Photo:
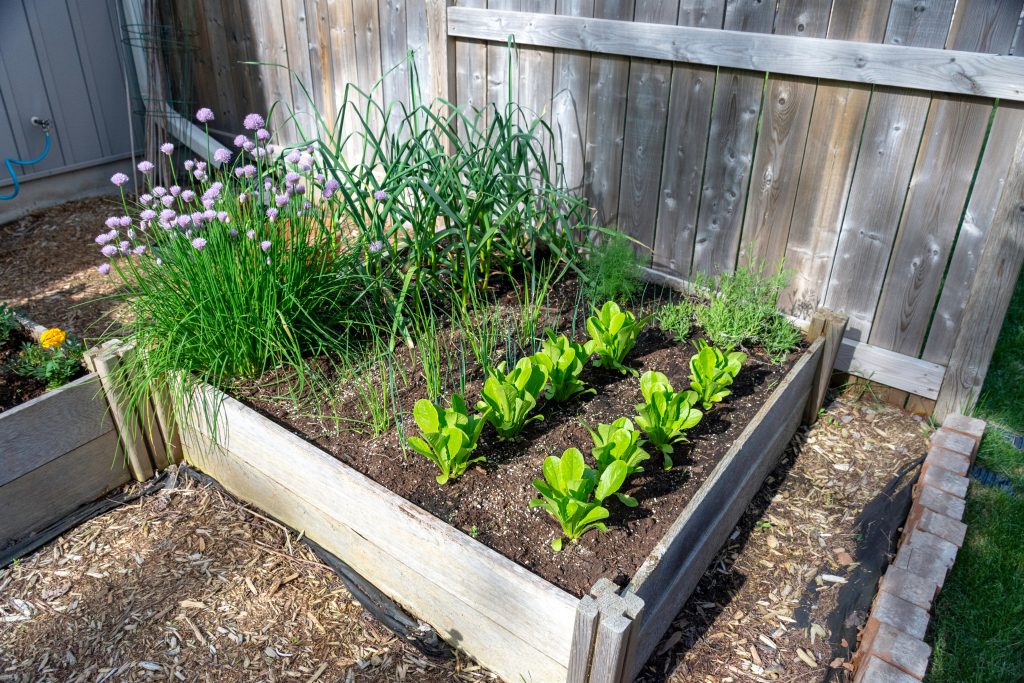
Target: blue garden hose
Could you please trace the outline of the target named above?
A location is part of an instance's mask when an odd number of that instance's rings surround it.
[[[38,117],[33,117],[31,121],[34,125],[41,127],[45,138],[44,148],[41,154],[37,158],[29,160],[20,160],[12,158],[5,158],[3,163],[11,177],[13,181],[13,189],[12,193],[4,195],[0,195],[0,200],[10,200],[15,198],[18,194],[20,190],[20,185],[18,177],[14,169],[13,165],[26,166],[33,165],[42,161],[48,154],[51,149],[50,121],[41,119]]]

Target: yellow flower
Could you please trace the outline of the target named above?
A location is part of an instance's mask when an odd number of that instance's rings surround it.
[[[60,348],[65,341],[67,336],[65,332],[59,328],[50,328],[40,335],[40,343],[43,348]]]

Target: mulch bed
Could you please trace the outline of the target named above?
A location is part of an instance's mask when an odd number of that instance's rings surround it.
[[[542,510],[528,506],[537,493],[531,482],[541,476],[543,458],[575,446],[589,459],[592,442],[584,424],[592,428],[624,416],[632,418],[643,401],[638,378],[588,365],[581,377],[598,391],[561,405],[546,403],[537,407],[545,420],[530,423],[515,442],[500,441],[491,428],[486,426],[477,451],[488,459],[442,487],[436,483],[437,468],[425,458],[404,447],[396,428],[374,439],[362,430],[338,428],[365,418],[365,411],[356,392],[341,382],[334,391],[320,387],[299,401],[281,400],[284,390],[274,373],[236,389],[236,396],[381,484],[577,597],[585,594],[601,576],[626,584],[798,357],[796,353],[784,364],[772,364],[762,352],[754,351],[731,388],[734,393],[710,411],[688,435],[691,442],[675,446],[673,470],[663,471],[661,453],[648,444],[651,459],[643,464],[646,471],[631,478],[624,491],[640,502],[631,510],[616,500],[605,501],[610,513],[607,533],[592,532],[555,554],[550,548],[551,539],[560,535],[559,525]],[[677,342],[657,329],[653,320],[641,335],[626,362],[641,373],[649,369],[665,373],[678,391],[688,386],[689,360],[695,351],[690,342]],[[415,402],[427,394],[417,358],[397,351],[390,362],[400,365],[408,383],[398,385],[397,412],[410,416]],[[575,284],[570,280],[551,301],[562,308],[560,321],[572,316]],[[473,404],[482,391],[483,374],[474,362],[467,388],[467,402]],[[651,291],[646,304],[668,296],[666,291]],[[418,433],[410,417],[405,417],[408,434]]]
[[[20,330],[16,330],[11,333],[6,342],[0,346],[0,412],[10,409],[44,393],[47,387],[45,382],[37,379],[20,375],[10,369],[23,345],[32,341],[30,336]]]

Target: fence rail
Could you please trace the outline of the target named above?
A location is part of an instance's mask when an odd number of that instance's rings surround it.
[[[943,414],[976,399],[1024,256],[1018,179],[1024,161],[1015,152],[1024,123],[1024,59],[1014,56],[1024,39],[1018,28],[1024,0],[864,0],[690,1],[498,0],[313,0],[279,5],[248,0],[194,1],[203,24],[199,89],[235,115],[281,100],[298,110],[309,106],[284,69],[239,65],[247,60],[288,64],[309,85],[313,104],[329,115],[336,113],[345,82],[372,89],[379,100],[408,102],[407,69],[415,64],[424,93],[470,107],[511,97],[547,118],[556,132],[554,147],[570,186],[587,195],[601,223],[617,226],[651,247],[650,268],[672,277],[728,271],[752,259],[786,263],[793,276],[781,303],[789,314],[805,318],[821,304],[851,316],[839,366],[937,402]],[[507,82],[508,37],[519,45],[512,82]],[[211,27],[228,32],[223,45]]]

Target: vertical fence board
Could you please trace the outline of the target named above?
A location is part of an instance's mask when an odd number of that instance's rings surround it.
[[[427,0],[408,0],[406,9],[407,49],[412,52],[412,65],[419,82],[420,90],[419,97],[422,102],[424,97],[429,98],[433,87],[433,80],[429,64],[429,28],[428,23]]]
[[[773,269],[784,258],[791,224],[799,178],[817,84],[814,79],[774,76],[769,78],[764,98],[761,127],[755,151],[746,211],[743,223],[741,249],[745,251],[741,259],[745,262],[763,260]],[[775,20],[775,34],[823,38],[827,32],[831,0],[781,0]],[[749,246],[751,254],[745,254]]]
[[[686,276],[690,273],[706,155],[717,69],[711,67],[677,64],[672,67],[669,105],[654,244],[653,265]],[[724,20],[724,0],[705,2],[682,0],[677,24],[706,28],[721,28]]]
[[[528,114],[542,118],[546,121],[550,121],[553,80],[554,56],[553,50],[544,48],[530,48],[523,50],[520,60],[519,97],[521,105],[527,110]],[[521,0],[523,11],[552,15],[555,11],[555,0]],[[550,161],[551,151],[551,140],[542,135],[541,141],[546,156]]]
[[[658,205],[657,201],[663,157],[672,71],[670,64],[633,58],[630,65],[624,136],[622,167],[628,170],[621,174],[619,193],[619,229],[633,237],[652,250],[643,256],[645,262],[650,262],[653,250]],[[634,17],[636,22],[674,24],[678,19],[679,0],[637,0]]]
[[[713,116],[710,129],[694,251],[692,269],[706,273],[731,272],[735,267],[749,177],[765,80],[762,73],[720,68],[715,87]],[[774,4],[750,0],[727,0],[724,29],[766,33],[771,33],[774,16]]]
[[[561,163],[566,187],[575,192],[582,191],[584,172],[584,143],[587,133],[587,122],[589,99],[590,55],[582,52],[558,51],[554,53],[553,86],[551,124],[556,137],[556,157]],[[558,0],[556,13],[574,16],[593,16],[594,0]]]
[[[379,82],[382,76],[380,27],[377,3],[370,0],[353,0],[353,15],[356,52],[356,64],[359,87],[372,95],[373,102],[379,107],[384,107],[383,94]],[[369,123],[374,131],[379,131],[383,121],[379,112],[375,108],[370,112]]]
[[[474,108],[483,108],[486,104],[488,96],[488,47],[484,41],[460,40],[456,44],[456,92],[459,105]],[[459,6],[483,8],[486,0],[459,0]]]
[[[509,102],[520,102],[520,86],[522,82],[520,67],[521,52],[514,48],[510,50],[507,42],[492,42],[487,44],[487,103],[494,104],[498,112],[504,113]],[[492,9],[519,11],[523,10],[521,0],[487,0],[487,8]],[[488,112],[488,122],[490,119],[490,112]]]
[[[389,128],[393,134],[401,123],[399,108],[403,103],[407,108],[412,105],[409,90],[409,68],[406,60],[408,44],[406,5],[405,0],[380,0],[378,5],[381,49],[382,93],[384,107],[394,107],[395,111],[388,119]]]

